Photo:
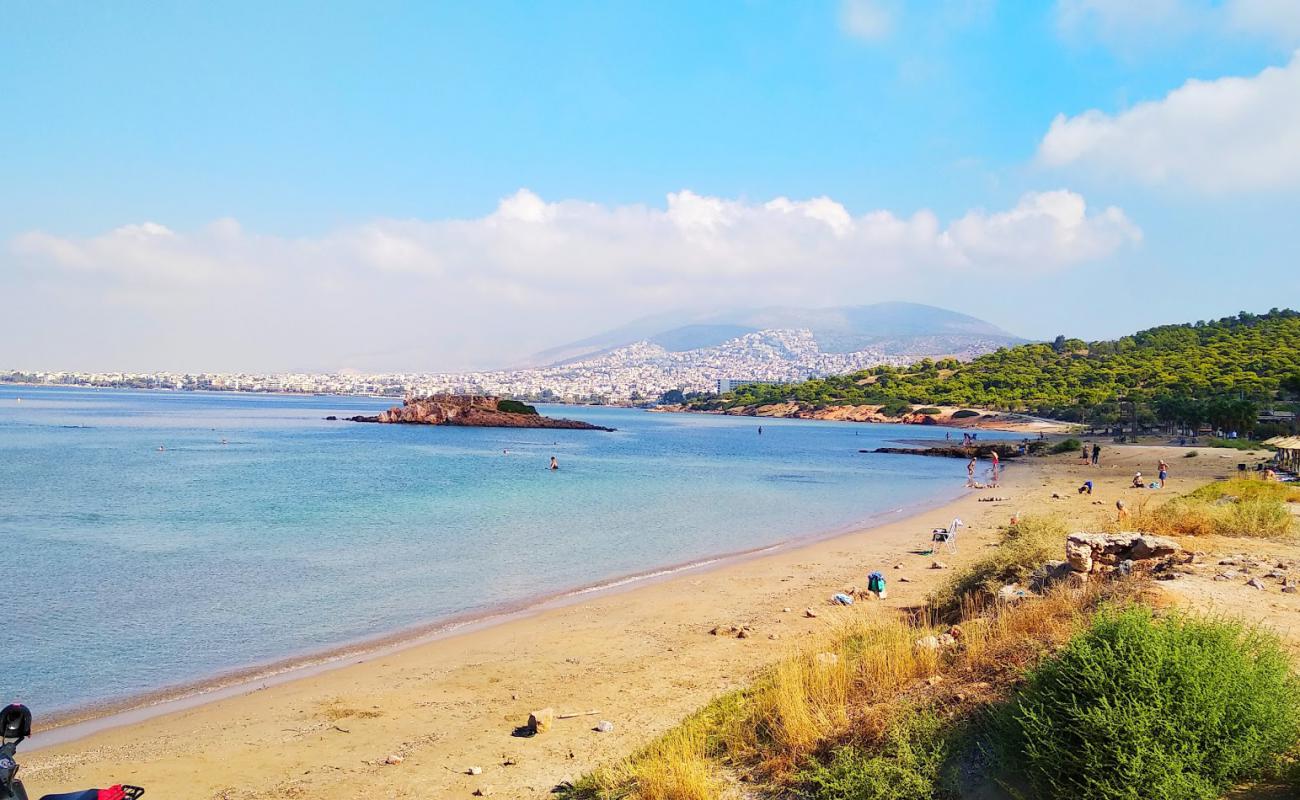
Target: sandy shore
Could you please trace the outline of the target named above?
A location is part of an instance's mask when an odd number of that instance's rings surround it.
[[[884,613],[880,603],[862,602],[848,609],[829,605],[831,594],[865,582],[866,573],[879,568],[890,578],[889,608],[917,604],[948,573],[916,550],[928,548],[928,531],[959,516],[966,521],[958,553],[936,556],[951,566],[976,557],[1013,513],[1065,512],[1083,529],[1112,515],[1116,498],[1140,503],[1141,491],[1125,488],[1135,468],[1151,474],[1162,456],[1174,467],[1167,495],[1234,472],[1236,463],[1253,460],[1237,452],[1203,449],[1191,460],[1180,447],[1107,446],[1100,467],[1081,466],[1072,455],[1012,463],[999,488],[972,492],[955,502],[881,526],[545,610],[487,627],[350,663],[346,666],[33,752],[23,759],[23,775],[34,794],[119,782],[138,783],[160,798],[299,798],[337,795],[380,798],[468,798],[478,788],[491,786],[495,797],[544,798],[558,782],[632,751],[723,690],[741,685],[774,660],[843,617]],[[550,706],[559,713],[595,710],[600,713],[558,721],[552,732],[528,739],[511,735],[532,709]],[[746,640],[707,633],[716,625],[749,624],[754,633]],[[1093,497],[1079,497],[1074,490],[1087,477],[1098,485]],[[591,730],[600,719],[615,723],[612,733]],[[384,764],[389,755],[401,756],[401,764]],[[804,608],[816,609],[817,618],[805,618]]]

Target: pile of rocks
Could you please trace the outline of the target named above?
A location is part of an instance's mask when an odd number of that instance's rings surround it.
[[[1124,532],[1112,534],[1078,532],[1067,537],[1065,545],[1065,561],[1048,561],[1033,577],[1031,587],[1037,592],[1063,579],[1080,585],[1090,580],[1094,575],[1101,576],[1117,573],[1125,575],[1138,571],[1149,572],[1162,568],[1181,553],[1181,546],[1170,538],[1132,532]]]

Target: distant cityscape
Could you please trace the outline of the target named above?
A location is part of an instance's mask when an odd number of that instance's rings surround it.
[[[12,371],[0,372],[0,382],[192,391],[228,391],[360,395],[394,397],[440,393],[483,394],[527,400],[572,403],[621,404],[655,403],[668,396],[723,392],[747,382],[791,382],[832,374],[842,374],[882,364],[905,365],[926,357],[970,358],[997,348],[1000,342],[963,341],[958,352],[950,350],[953,343],[937,337],[932,343],[906,353],[867,349],[851,353],[824,353],[809,330],[766,330],[747,334],[712,347],[676,352],[642,341],[577,361],[536,368],[455,373],[314,374],[198,373],[156,372],[149,373]]]

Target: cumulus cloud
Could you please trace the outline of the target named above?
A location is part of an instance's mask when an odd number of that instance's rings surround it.
[[[551,202],[523,188],[481,218],[438,220],[379,220],[304,238],[258,235],[227,219],[183,233],[152,222],[127,225],[93,237],[63,237],[35,230],[11,240],[17,292],[45,292],[67,306],[77,296],[116,320],[155,320],[181,338],[237,316],[231,335],[259,343],[280,335],[273,347],[349,348],[353,362],[384,351],[384,341],[420,337],[435,354],[440,340],[471,361],[500,363],[640,314],[688,307],[863,302],[895,296],[902,287],[978,274],[1047,274],[1074,264],[1101,259],[1140,239],[1140,230],[1117,207],[1090,211],[1083,197],[1065,190],[1026,194],[1010,210],[968,212],[946,225],[925,209],[907,216],[883,210],[856,215],[829,197],[751,202],[680,191],[669,195],[663,208],[640,205],[611,206],[573,200]],[[471,366],[423,358],[409,368]],[[397,368],[397,363],[371,361],[346,366]],[[473,329],[476,333],[447,343],[446,336]]]
[[[1300,51],[1285,67],[1269,67],[1253,77],[1227,77],[1209,81],[1191,80],[1159,100],[1144,102],[1115,115],[1094,110],[1072,117],[1058,114],[1038,148],[1038,160],[1052,167],[1077,165],[1114,176],[1130,176],[1148,184],[1179,184],[1211,192],[1300,186]]]

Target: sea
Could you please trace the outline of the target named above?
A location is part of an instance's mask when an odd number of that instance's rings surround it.
[[[82,713],[391,636],[502,613],[557,596],[628,583],[733,555],[874,524],[959,495],[966,476],[961,460],[860,452],[904,441],[945,439],[945,428],[746,418],[604,407],[541,406],[541,412],[617,428],[616,432],[407,426],[328,421],[324,417],[374,413],[395,403],[382,398],[152,391],[0,385],[0,626],[0,702],[24,701],[43,717]]]

